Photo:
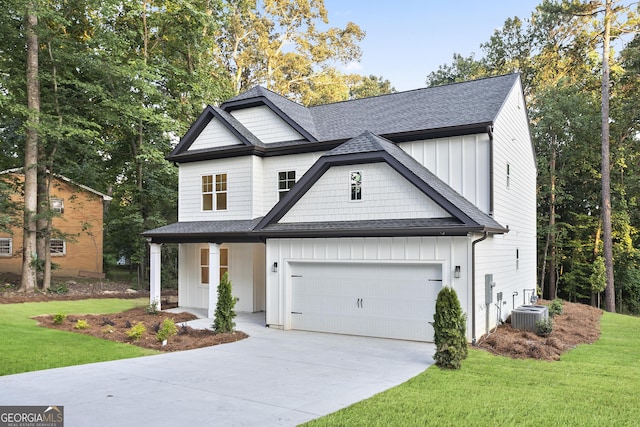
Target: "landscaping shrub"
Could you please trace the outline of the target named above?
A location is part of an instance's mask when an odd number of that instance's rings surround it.
[[[79,319],[74,326],[75,329],[87,329],[89,326],[87,320],[81,319]]]
[[[560,298],[555,298],[548,307],[550,317],[551,316],[559,315],[563,313],[563,302]]]
[[[155,300],[151,302],[150,303],[150,304],[145,307],[145,310],[147,314],[153,315],[157,315],[159,312],[159,307],[158,309],[159,303],[159,302]]]
[[[162,342],[170,337],[177,334],[178,330],[173,319],[165,318],[161,326],[156,335],[157,341]]]
[[[433,325],[434,331],[434,339],[436,346],[436,351],[434,358],[437,365],[443,368],[454,369],[459,369],[461,365],[461,361],[467,358],[468,350],[466,336],[466,317],[462,311],[456,292],[452,288],[444,287],[439,293],[437,298]]]
[[[545,319],[539,320],[535,322],[535,333],[539,336],[544,337],[548,337],[551,333],[553,329],[553,322],[551,318],[549,318]]]
[[[139,340],[146,331],[146,327],[145,326],[142,322],[138,322],[129,329],[126,333],[128,337],[134,341],[135,341]]]
[[[225,272],[220,281],[217,292],[218,292],[218,299],[215,313],[215,317],[213,325],[213,329],[218,333],[230,333],[234,331],[235,325],[233,319],[236,315],[234,308],[237,300],[232,295],[232,285],[228,278],[228,273]]]
[[[62,313],[58,313],[53,316],[53,323],[57,325],[59,325],[63,323],[67,316],[66,314]]]

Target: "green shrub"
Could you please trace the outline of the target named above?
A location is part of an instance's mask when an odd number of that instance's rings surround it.
[[[535,322],[535,333],[539,336],[543,337],[547,337],[552,333],[553,327],[553,322],[551,318],[549,318],[545,319],[539,320]]]
[[[461,365],[461,361],[467,358],[468,350],[466,336],[466,317],[462,311],[456,292],[452,288],[444,287],[439,293],[437,298],[433,325],[436,348],[434,359],[437,365],[443,368],[454,369],[459,369]]]
[[[53,322],[55,325],[59,325],[63,323],[66,319],[67,315],[63,313],[58,313],[53,316]]]
[[[168,319],[168,318],[163,321],[162,325],[158,331],[156,335],[157,340],[161,342],[168,339],[169,337],[177,334],[178,330],[173,319]]]
[[[127,336],[134,341],[136,341],[140,339],[146,331],[146,327],[145,326],[142,322],[138,322],[129,329],[126,333]]]
[[[232,285],[228,278],[228,273],[225,272],[218,287],[218,298],[213,326],[214,331],[217,333],[230,333],[234,331],[235,325],[233,319],[236,315],[234,308],[237,300],[232,295]]]
[[[153,315],[157,315],[159,312],[159,304],[157,300],[153,300],[155,301],[150,302],[150,304],[145,307],[145,312],[148,314]]]
[[[87,320],[83,319],[78,319],[75,325],[74,324],[74,329],[87,329],[89,326]]]
[[[563,313],[563,302],[560,298],[555,298],[548,307],[550,317],[551,316],[559,315]]]

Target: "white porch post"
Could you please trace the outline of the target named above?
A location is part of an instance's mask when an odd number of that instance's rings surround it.
[[[150,243],[150,304],[157,303],[157,309],[161,310],[161,244],[154,243]]]
[[[213,319],[214,317],[217,304],[217,292],[220,280],[220,245],[215,243],[209,243],[209,295],[208,318]]]

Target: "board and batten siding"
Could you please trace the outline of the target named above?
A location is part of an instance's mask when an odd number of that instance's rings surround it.
[[[304,139],[302,136],[267,106],[259,106],[249,108],[231,111],[231,115],[237,119],[241,123],[254,135],[261,141],[266,144],[271,143]]]
[[[189,151],[235,145],[239,145],[243,143],[226,127],[216,118],[212,118],[191,145],[188,150]]]
[[[239,157],[181,164],[179,169],[178,208],[178,220],[182,222],[187,221],[202,221],[252,219],[254,199],[252,156]],[[202,211],[202,175],[227,174],[227,210]]]
[[[463,309],[468,315],[468,324],[470,325],[470,316],[471,302],[469,297],[471,288],[470,267],[470,237],[374,237],[368,238],[271,239],[266,242],[266,263],[269,267],[276,261],[279,267],[275,273],[272,269],[267,270],[266,287],[266,323],[270,326],[287,329],[291,327],[290,307],[291,303],[291,273],[288,263],[298,261],[321,262],[325,261],[333,263],[337,262],[356,263],[362,262],[409,263],[423,262],[442,265],[442,286],[453,286],[458,295]],[[457,264],[462,268],[460,278],[454,278],[454,269]],[[471,327],[467,326],[468,338],[471,339]],[[327,277],[331,276],[331,270],[327,268]]]
[[[364,220],[429,218],[442,218],[452,216],[385,163],[368,164],[331,167],[287,213],[280,221],[284,223],[300,222]],[[350,201],[350,171],[358,171],[362,173],[362,200]]]
[[[476,299],[479,309],[488,310],[481,305],[484,301],[484,274],[493,274],[496,285],[494,292],[503,292],[503,301],[507,303],[500,306],[500,314],[495,303],[489,306],[489,327],[494,327],[499,316],[503,320],[509,315],[512,309],[526,302],[522,298],[531,294],[531,290],[536,288],[536,169],[526,110],[520,85],[516,85],[512,90],[495,122],[493,145],[494,179],[494,218],[502,225],[509,228],[509,232],[503,235],[496,235],[478,244],[476,248],[476,281],[481,285],[476,288]],[[482,322],[478,322],[476,331],[478,337],[486,332],[484,317]],[[507,181],[507,164],[509,164],[509,177]]]
[[[481,210],[486,213],[490,214],[490,149],[491,145],[488,134],[472,135],[398,143],[398,146]]]

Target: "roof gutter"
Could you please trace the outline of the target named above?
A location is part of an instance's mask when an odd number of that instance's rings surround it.
[[[472,242],[472,265],[471,267],[472,271],[471,275],[472,281],[472,345],[476,345],[477,342],[476,337],[476,268],[475,264],[476,260],[476,254],[475,252],[477,244],[487,239],[489,234],[489,233],[485,231],[482,237]]]

